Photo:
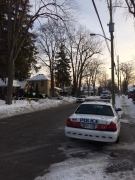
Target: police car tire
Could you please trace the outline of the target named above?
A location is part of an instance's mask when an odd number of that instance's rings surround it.
[[[115,142],[115,143],[119,143],[120,139],[119,135],[117,139]]]

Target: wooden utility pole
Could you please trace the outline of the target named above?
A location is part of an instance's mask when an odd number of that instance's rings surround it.
[[[110,0],[110,17],[109,30],[111,38],[111,71],[112,85],[112,104],[114,107],[115,103],[115,94],[114,79],[114,47],[113,42],[114,36],[113,35],[114,29],[114,25],[112,17],[112,0]]]
[[[120,95],[120,82],[119,73],[120,75],[119,70],[119,56],[117,56],[117,62],[118,70],[117,68],[118,72],[118,95]]]

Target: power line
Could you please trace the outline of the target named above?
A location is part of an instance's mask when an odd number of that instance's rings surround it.
[[[111,53],[110,48],[108,44],[108,42],[106,38],[105,32],[100,18],[96,5],[94,1],[95,0],[92,0],[94,8],[96,12],[98,19],[100,23],[101,28],[104,35],[107,47],[109,52]]]

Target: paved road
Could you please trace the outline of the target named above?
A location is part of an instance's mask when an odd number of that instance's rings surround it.
[[[57,163],[55,162],[63,161],[66,157],[62,154],[60,150],[58,150],[61,145],[61,143],[66,141],[66,137],[64,135],[64,128],[67,117],[72,113],[77,106],[77,104],[73,103],[75,104],[66,105],[38,112],[12,117],[5,119],[0,119],[0,180],[22,180],[26,179],[30,180],[43,173],[45,173],[44,170],[49,168],[50,164]]]
[[[133,148],[128,148],[122,149],[118,147],[115,150],[115,144],[104,143],[67,139],[64,134],[64,128],[67,117],[75,110],[78,104],[74,104],[66,105],[51,109],[33,113],[12,117],[5,119],[0,119],[0,180],[33,180],[36,176],[41,176],[48,172],[49,165],[59,162],[61,162],[68,158],[64,153],[62,149],[68,150],[73,151],[75,146],[81,149],[80,153],[76,153],[74,152],[70,154],[71,157],[75,157],[86,158],[88,151],[95,153],[97,152],[102,154],[107,153],[113,160],[113,166],[109,166],[105,171],[109,173],[117,171],[121,168],[120,170],[132,170],[135,166],[135,161],[134,163],[135,155]],[[122,123],[121,135],[120,140],[120,144],[125,145],[123,144],[133,145],[135,142],[135,125],[131,124]],[[128,163],[122,163],[124,162],[128,161]],[[126,118],[131,118],[129,117],[126,116]],[[124,165],[119,164],[120,162]]]

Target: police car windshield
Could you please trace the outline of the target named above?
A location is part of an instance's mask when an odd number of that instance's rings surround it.
[[[90,114],[99,115],[110,116],[114,116],[114,114],[111,107],[106,105],[99,105],[95,104],[97,105],[93,104],[82,104],[82,106],[81,104],[75,112],[75,114]]]

